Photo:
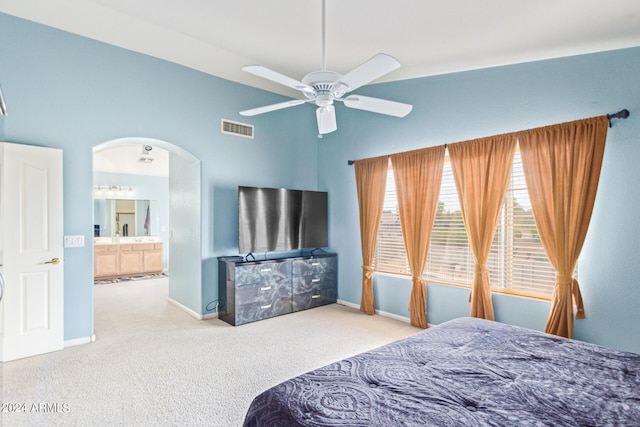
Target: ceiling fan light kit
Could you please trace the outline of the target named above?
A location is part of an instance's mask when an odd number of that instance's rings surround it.
[[[352,94],[344,99],[345,95],[391,72],[400,67],[400,63],[390,55],[380,53],[344,75],[324,69],[325,59],[324,45],[325,5],[324,0],[322,4],[323,24],[323,70],[310,72],[299,81],[270,69],[259,65],[244,66],[242,70],[302,92],[306,99],[297,99],[246,110],[239,112],[244,116],[251,116],[312,102],[317,105],[316,115],[319,135],[326,134],[337,130],[337,126],[334,101],[341,101],[346,107],[398,117],[403,117],[410,113],[413,107],[409,104]]]

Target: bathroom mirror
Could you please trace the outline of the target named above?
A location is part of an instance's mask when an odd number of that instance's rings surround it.
[[[121,237],[150,236],[157,235],[157,216],[155,210],[156,207],[154,201],[149,200],[117,199],[106,199],[94,199],[94,237]]]

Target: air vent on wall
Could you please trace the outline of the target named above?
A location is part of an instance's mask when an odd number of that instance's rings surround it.
[[[228,134],[240,136],[253,139],[254,135],[254,127],[255,126],[251,125],[232,121],[225,119],[221,119],[221,133]]]

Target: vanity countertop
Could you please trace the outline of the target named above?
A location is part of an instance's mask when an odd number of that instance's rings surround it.
[[[120,244],[143,243],[148,243],[161,242],[159,236],[129,236],[125,237],[94,237],[94,245]]]

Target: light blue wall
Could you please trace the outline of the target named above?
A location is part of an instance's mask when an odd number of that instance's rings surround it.
[[[191,157],[176,153],[169,152],[169,177],[170,211],[169,215],[171,219],[169,272],[170,276],[168,293],[169,299],[186,307],[202,307],[202,271],[199,267],[198,257],[203,240],[203,233],[198,223],[201,219],[197,213],[202,210],[201,186],[202,166],[200,161]]]
[[[317,141],[312,106],[303,106],[288,112],[276,112],[250,121],[236,113],[246,108],[283,101],[283,97],[234,83],[167,62],[111,46],[0,13],[0,80],[10,116],[0,119],[0,133],[5,141],[61,148],[64,156],[64,234],[83,235],[88,243],[93,238],[92,167],[92,147],[118,138],[133,137],[155,138],[180,147],[202,161],[202,295],[195,299],[203,305],[217,297],[217,256],[237,252],[237,185],[264,185],[310,189],[316,189],[316,165]],[[65,249],[65,341],[93,335],[93,293],[92,247]],[[255,124],[254,140],[220,134],[220,118]],[[201,306],[188,307],[196,313],[204,312]]]
[[[630,109],[630,119],[617,121],[609,131],[599,190],[592,221],[579,264],[579,275],[587,319],[575,322],[575,338],[640,353],[640,221],[637,216],[640,209],[640,170],[637,166],[640,153],[640,48],[597,54],[580,56],[375,85],[359,89],[358,93],[412,103],[415,110],[404,119],[374,115],[338,106],[339,132],[325,136],[319,148],[319,188],[330,190],[330,245],[339,255],[339,298],[359,305],[361,293],[361,256],[354,171],[347,161],[509,132],[616,112],[623,108]],[[497,320],[540,330],[544,329],[550,306],[549,302],[498,294],[493,294],[493,301]],[[469,290],[429,283],[427,302],[428,321],[435,324],[469,313]],[[410,281],[403,277],[374,274],[374,289],[377,309],[408,317]]]
[[[92,236],[92,146],[121,137],[153,137],[182,147],[202,161],[202,307],[189,307],[204,314],[206,305],[217,298],[217,256],[237,253],[237,185],[252,185],[329,190],[330,226],[330,247],[339,254],[339,298],[356,304],[360,302],[361,256],[353,169],[346,161],[605,114],[628,107],[631,117],[610,129],[598,197],[591,226],[580,262],[580,278],[588,319],[576,322],[576,338],[617,348],[640,352],[639,220],[640,192],[636,190],[640,177],[640,169],[634,166],[640,156],[640,49],[631,49],[362,87],[358,93],[412,103],[415,110],[403,120],[337,106],[339,131],[317,140],[313,107],[302,106],[248,119],[239,116],[236,111],[283,100],[279,96],[219,79],[176,65],[0,14],[0,80],[11,116],[0,119],[0,134],[7,141],[55,147],[64,149],[65,234]],[[65,340],[93,334],[91,248],[65,250]],[[537,329],[544,328],[549,302],[499,295],[493,297],[497,320]],[[468,290],[428,284],[428,320],[435,324],[469,313]],[[375,275],[374,283],[378,309],[408,317],[409,280],[389,275]],[[221,117],[256,124],[256,138],[252,140],[223,135],[219,131]]]

